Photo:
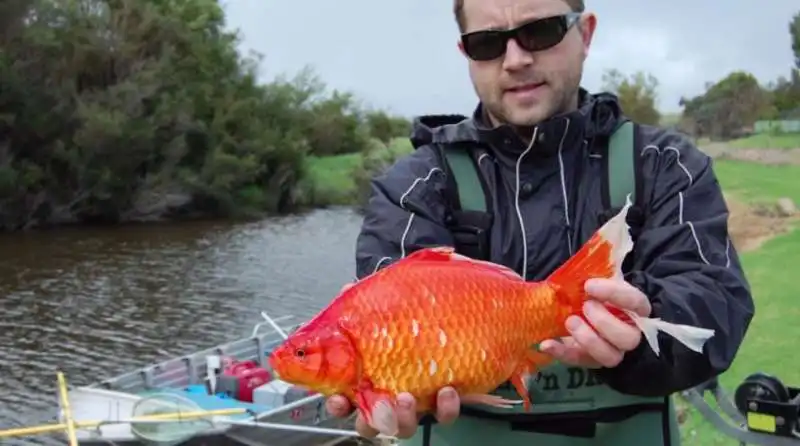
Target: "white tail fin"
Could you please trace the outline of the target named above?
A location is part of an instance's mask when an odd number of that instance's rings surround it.
[[[622,279],[622,273],[621,269],[623,261],[627,255],[633,248],[633,242],[629,232],[630,228],[626,221],[629,210],[632,205],[630,194],[626,195],[626,202],[622,209],[613,217],[606,222],[598,231],[602,238],[611,244],[612,247],[611,260],[614,266],[614,279]]]
[[[705,343],[715,334],[714,330],[686,325],[670,323],[657,318],[645,318],[640,316],[634,312],[625,310],[626,312],[640,329],[645,337],[649,345],[656,355],[660,355],[660,349],[658,341],[658,331],[665,332],[690,349],[698,353],[702,353]]]

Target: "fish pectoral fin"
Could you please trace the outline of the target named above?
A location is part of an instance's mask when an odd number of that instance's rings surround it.
[[[396,399],[394,394],[389,391],[375,388],[370,381],[364,380],[355,391],[356,401],[359,410],[367,423],[381,433],[390,436],[396,436],[399,431],[399,424],[395,410],[396,406]]]
[[[511,408],[515,405],[519,405],[525,402],[521,400],[517,401],[504,398],[497,395],[487,394],[469,394],[460,396],[461,402],[465,404],[483,404],[500,408]]]

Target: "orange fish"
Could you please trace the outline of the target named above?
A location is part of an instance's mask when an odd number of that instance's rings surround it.
[[[625,220],[630,202],[616,216],[603,225],[579,251],[542,282],[529,282],[507,267],[462,256],[447,247],[421,249],[359,281],[339,294],[329,305],[291,335],[270,357],[271,366],[280,379],[319,392],[324,395],[341,394],[349,398],[371,425],[387,435],[396,435],[397,421],[393,411],[396,394],[407,391],[417,398],[418,412],[433,410],[438,389],[453,385],[465,403],[478,403],[504,407],[520,403],[488,394],[509,379],[521,397],[526,411],[531,407],[525,379],[552,359],[532,348],[543,340],[569,336],[564,324],[569,315],[582,315],[582,306],[588,297],[583,288],[587,279],[621,277],[620,264],[633,245]],[[614,312],[641,329],[650,346],[658,353],[657,331],[664,331],[699,353],[714,330],[672,324],[614,308]]]

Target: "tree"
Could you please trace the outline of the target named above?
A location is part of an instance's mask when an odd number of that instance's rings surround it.
[[[380,110],[376,110],[366,113],[365,117],[367,126],[372,137],[379,140],[387,145],[394,137],[401,136],[406,136],[410,134],[411,130],[411,121],[402,117],[392,116],[385,112]]]
[[[770,86],[772,101],[775,111],[775,115],[769,118],[784,119],[795,119],[800,117],[800,70],[796,69],[792,69],[791,78],[780,77],[777,81]]]
[[[623,112],[639,123],[655,125],[660,122],[661,113],[656,109],[658,80],[652,75],[638,72],[627,79],[619,70],[612,69],[603,74],[604,89],[614,93],[618,96]]]
[[[683,115],[684,126],[689,125],[690,129],[685,129],[698,136],[706,136],[719,139],[728,139],[739,135],[745,127],[750,126],[758,119],[774,114],[770,92],[763,88],[751,73],[736,71],[716,83],[709,86],[704,94],[688,100],[682,98],[680,105],[684,106]]]

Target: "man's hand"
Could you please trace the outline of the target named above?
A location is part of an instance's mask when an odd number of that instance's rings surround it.
[[[624,281],[608,279],[592,279],[586,282],[585,289],[593,299],[585,303],[583,311],[591,326],[578,316],[570,316],[566,322],[566,326],[571,335],[560,343],[554,340],[547,340],[541,343],[540,349],[563,363],[589,368],[614,367],[621,362],[625,353],[636,348],[642,340],[642,334],[638,327],[626,323],[610,313],[602,304],[607,303],[619,308],[630,310],[644,317],[649,317],[651,310],[650,302],[641,291]]]
[[[419,423],[419,418],[416,412],[416,402],[413,396],[407,393],[402,393],[397,396],[397,409],[396,414],[399,426],[398,438],[410,438],[415,434]],[[452,387],[445,387],[438,392],[435,417],[440,424],[450,424],[459,416],[460,402],[457,392]],[[332,415],[338,417],[345,417],[352,413],[353,407],[345,397],[335,394],[326,401],[326,409]],[[355,424],[356,430],[362,437],[371,438],[376,436],[379,432],[367,423],[359,412]]]

